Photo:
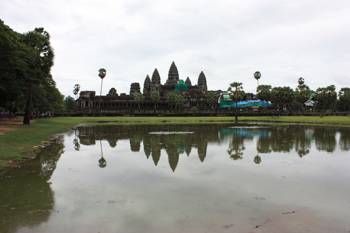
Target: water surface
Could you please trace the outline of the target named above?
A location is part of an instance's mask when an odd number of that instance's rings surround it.
[[[258,126],[216,126],[113,126],[85,127],[66,133],[41,152],[38,158],[20,169],[10,170],[0,177],[0,232],[60,233],[67,232],[104,232],[108,233],[171,232],[241,232],[245,233],[256,232],[328,232],[350,232],[350,129],[342,128],[295,126]]]

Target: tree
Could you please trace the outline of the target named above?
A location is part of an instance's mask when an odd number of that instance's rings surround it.
[[[218,96],[215,92],[209,91],[205,94],[205,100],[207,104],[210,109],[215,109],[216,111],[217,106]]]
[[[338,94],[339,99],[337,103],[337,109],[340,111],[350,111],[350,88],[341,88]]]
[[[254,73],[254,77],[257,81],[257,86],[259,86],[259,80],[261,77],[261,72],[257,71]]]
[[[232,84],[231,82],[229,89],[228,87],[228,92],[232,100],[237,103],[240,100],[244,97],[244,93],[242,83],[238,82],[233,82]],[[237,106],[234,108],[235,112],[235,123],[238,123],[238,110]]]
[[[289,87],[274,87],[271,92],[271,101],[275,106],[278,110],[282,110],[289,109],[290,104],[293,102],[294,98],[294,94],[293,90]]]
[[[106,70],[105,68],[101,68],[97,71],[99,72],[98,76],[99,76],[101,80],[100,95],[101,97],[102,93],[103,79],[105,78],[106,74]]]
[[[25,111],[24,123],[29,123],[32,112],[53,112],[63,110],[63,97],[57,88],[55,83],[50,73],[50,70],[53,63],[53,54],[49,39],[49,34],[42,28],[36,28],[35,30],[22,34],[15,32],[0,20],[0,107],[13,112],[20,112]]]
[[[271,85],[259,85],[257,88],[257,98],[263,100],[267,101],[271,101],[272,94],[271,91],[272,88]]]
[[[117,90],[115,88],[111,88],[108,93],[107,96],[117,96],[118,94],[117,95]]]
[[[158,111],[157,110],[157,107],[160,101],[160,98],[159,91],[156,90],[152,90],[151,93],[150,98],[153,103],[154,107],[154,112]]]
[[[32,50],[23,42],[23,35],[16,32],[6,25],[0,19],[0,90],[0,106],[12,112],[21,111],[24,105],[25,81],[31,71],[32,71],[27,63],[31,62],[31,54]]]
[[[317,89],[315,94],[316,106],[317,109],[323,111],[329,110],[334,111],[335,106],[337,101],[337,94],[335,90],[335,86],[333,85],[331,85],[326,87],[320,88]]]
[[[305,83],[304,78],[300,77],[298,80],[298,85],[296,89],[295,94],[296,102],[297,102],[303,106],[304,106],[304,103],[309,99],[310,99],[311,94],[311,90],[310,89]]]
[[[133,95],[135,100],[137,101],[138,106],[138,110],[140,113],[141,109],[141,103],[144,101],[145,97],[140,93],[134,93]]]
[[[73,88],[73,94],[77,97],[78,92],[79,94],[80,89],[80,85],[79,84],[75,84]]]
[[[68,112],[73,111],[75,108],[75,101],[73,97],[69,96],[67,96],[66,98],[65,96],[64,103],[64,110]]]
[[[50,73],[53,62],[54,55],[53,50],[50,44],[50,38],[49,33],[42,28],[35,28],[34,30],[24,34],[23,39],[24,43],[30,48],[30,53],[28,57],[31,60],[26,60],[30,71],[26,75],[26,86],[27,88],[24,118],[23,123],[26,124],[30,124],[30,120],[32,113],[33,88],[38,88],[43,87],[44,90],[49,87],[54,88],[55,84]]]
[[[174,91],[173,91],[169,93],[168,98],[169,103],[170,103],[174,110],[178,111],[181,108],[185,101],[185,98],[181,94]]]

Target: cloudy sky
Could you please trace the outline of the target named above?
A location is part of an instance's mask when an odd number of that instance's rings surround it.
[[[196,83],[201,70],[205,71],[209,89],[226,89],[232,81],[242,81],[246,91],[255,91],[256,83],[252,74],[257,70],[262,72],[261,84],[296,86],[297,79],[301,76],[305,78],[307,84],[313,88],[333,84],[338,87],[350,86],[350,76],[348,72],[350,61],[350,0],[214,0],[99,0],[0,0],[0,17],[8,25],[18,32],[25,32],[39,26],[43,27],[51,34],[53,46],[55,50],[55,64],[52,72],[59,88],[64,95],[72,95],[73,84],[79,83],[82,90],[99,90],[100,81],[97,76],[97,70],[104,66],[108,72],[104,82],[104,94],[113,86],[120,93],[129,91],[130,82],[139,82],[143,85],[144,78],[157,67],[160,73],[162,82],[165,82],[170,64],[174,60],[178,67],[180,78],[191,77],[192,83]]]

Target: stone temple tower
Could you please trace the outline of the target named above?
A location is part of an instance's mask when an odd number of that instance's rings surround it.
[[[173,61],[170,67],[168,75],[168,78],[166,82],[166,85],[176,85],[179,79],[179,75],[178,70],[174,62],[175,61]]]
[[[132,96],[136,94],[140,94],[141,93],[140,90],[140,84],[138,83],[131,83],[130,90],[130,95]]]
[[[202,70],[198,78],[198,82],[197,84],[200,90],[200,91],[205,92],[207,91],[207,83],[206,78],[203,71]]]
[[[191,81],[189,77],[188,76],[185,82],[186,85],[190,87],[191,85],[192,87],[192,85]]]
[[[161,83],[161,79],[158,71],[156,67],[152,75],[152,84],[156,85],[160,85]]]
[[[158,91],[160,90],[161,80],[159,73],[156,67],[152,75],[151,84],[151,92],[154,91]]]
[[[151,93],[151,81],[149,75],[147,75],[144,82],[143,90],[143,94],[145,97],[149,97]]]

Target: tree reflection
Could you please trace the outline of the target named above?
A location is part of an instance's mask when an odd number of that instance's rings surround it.
[[[254,159],[254,163],[256,164],[260,164],[262,161],[261,157],[259,155],[259,154],[255,156]]]
[[[335,150],[336,146],[336,129],[332,128],[327,128],[327,129],[320,127],[314,129],[314,136],[315,140],[316,148],[321,151],[333,152]]]
[[[243,157],[243,152],[245,148],[243,143],[244,141],[244,139],[239,137],[232,137],[231,141],[230,139],[229,147],[227,151],[231,159],[236,160],[242,159]]]
[[[340,131],[340,139],[339,143],[340,147],[341,150],[346,151],[350,150],[350,130],[346,129],[342,129],[338,130]]]
[[[259,137],[257,141],[257,151],[260,153],[271,153],[272,149],[271,148],[270,138],[268,137]]]
[[[295,140],[295,149],[299,156],[301,158],[308,154],[309,154],[311,145],[312,137],[312,131],[299,126],[297,126],[294,134]]]
[[[79,151],[80,149],[80,144],[77,138],[76,138],[73,140],[74,150]]]
[[[15,232],[22,227],[33,227],[48,220],[53,209],[54,203],[54,194],[50,186],[50,182],[49,181],[56,167],[56,164],[63,151],[63,138],[61,137],[54,140],[51,144],[40,151],[37,159],[28,162],[20,169],[11,169],[0,176],[0,185],[1,189],[0,196],[0,232],[6,232],[8,233]]]
[[[107,161],[105,159],[103,155],[103,149],[102,142],[100,139],[100,159],[98,160],[98,164],[100,168],[105,168],[107,165]]]
[[[295,142],[295,138],[294,134],[295,132],[295,128],[293,127],[287,126],[289,127],[275,127],[271,128],[270,140],[271,144],[271,150],[275,152],[289,152],[291,151],[293,147]]]
[[[73,141],[74,149],[77,151],[81,150],[80,149],[80,145],[79,141],[77,137],[77,135],[76,131],[77,131],[75,128],[74,133],[74,137]]]

